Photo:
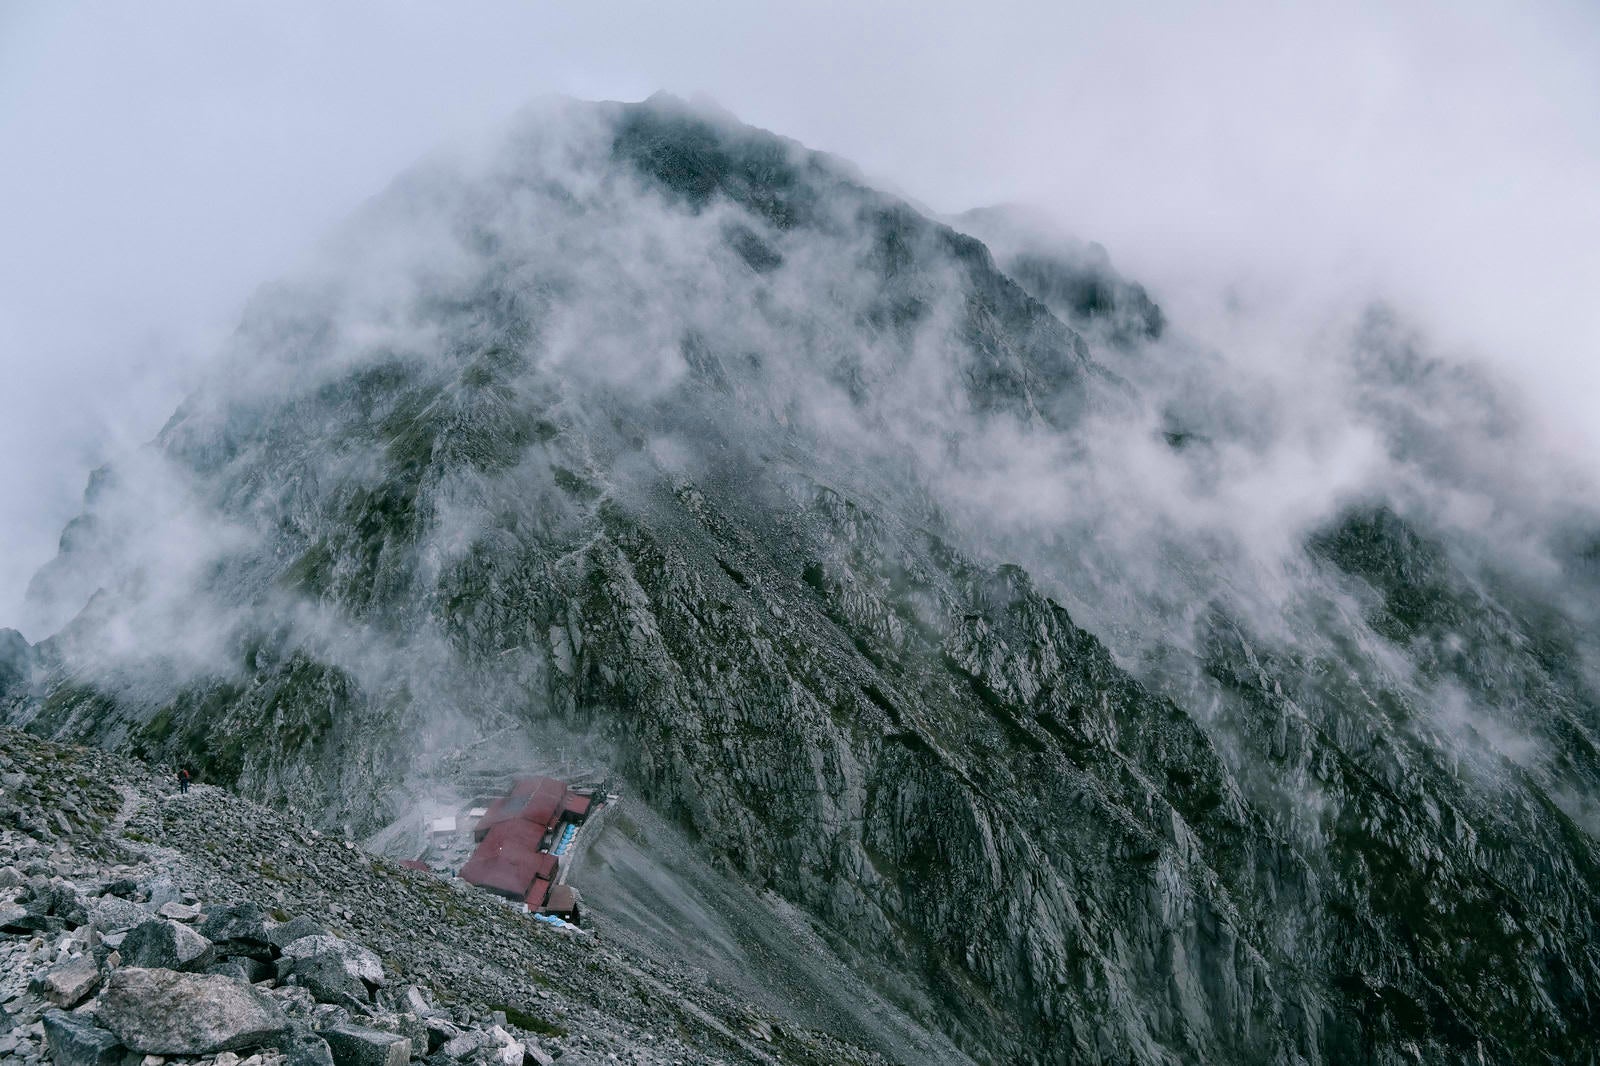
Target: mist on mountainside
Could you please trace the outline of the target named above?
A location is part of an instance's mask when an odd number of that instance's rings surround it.
[[[659,96],[641,104],[543,103],[520,116],[494,151],[433,157],[406,172],[326,240],[309,269],[262,289],[226,349],[151,444],[96,473],[58,554],[29,586],[30,635],[0,646],[0,708],[26,729],[201,764],[212,779],[368,832],[459,771],[572,749],[610,764],[727,879],[741,907],[763,892],[811,917],[834,960],[883,996],[889,1054],[918,1026],[978,1061],[1403,1061],[1405,1057],[1552,1062],[1579,1050],[1594,1016],[1600,704],[1595,615],[1600,503],[1591,474],[1547,452],[1510,385],[1438,352],[1397,306],[1363,306],[1309,323],[1270,306],[1234,306],[1197,333],[1103,250],[1017,208],[986,208],[942,220],[875,186],[852,166],[716,112]],[[619,868],[680,900],[679,871],[642,841],[616,851]],[[638,883],[617,896],[649,940]]]

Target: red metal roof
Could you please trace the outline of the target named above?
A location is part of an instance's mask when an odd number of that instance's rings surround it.
[[[567,791],[563,807],[563,813],[573,815],[576,820],[580,820],[587,816],[591,806],[591,797]]]
[[[528,798],[526,807],[521,811],[521,817],[538,825],[547,827],[554,823],[566,795],[566,788],[563,783],[550,778],[540,778],[535,789]]]
[[[493,826],[461,870],[461,877],[469,882],[514,898],[522,898],[536,877],[553,878],[557,861],[555,857],[538,850],[543,837],[543,829],[517,819]]]
[[[564,914],[571,914],[576,912],[579,900],[578,892],[571,886],[566,884],[557,885],[549,891],[548,896],[542,910]]]
[[[525,896],[525,901],[530,908],[537,910],[543,906],[551,883],[543,878],[536,878]]]
[[[527,797],[513,794],[497,798],[490,805],[487,811],[479,820],[474,828],[474,836],[476,840],[483,840],[489,830],[497,825],[514,818],[523,812],[528,801]]]

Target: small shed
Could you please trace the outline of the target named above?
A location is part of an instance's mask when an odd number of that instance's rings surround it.
[[[576,888],[567,884],[559,884],[550,889],[543,906],[538,908],[539,913],[551,915],[579,925],[581,897]]]

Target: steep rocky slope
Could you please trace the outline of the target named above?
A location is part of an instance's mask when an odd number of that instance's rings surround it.
[[[793,905],[867,984],[980,1062],[1593,1062],[1599,987],[1593,627],[1580,606],[1428,533],[1427,508],[1340,500],[1268,571],[1291,588],[1263,612],[1247,556],[1209,534],[1155,526],[1149,562],[1077,517],[1023,533],[974,488],[1021,475],[1016,456],[1046,456],[1035,493],[1065,495],[1093,515],[1092,481],[1068,479],[1072,458],[1138,439],[1195,484],[1224,481],[1234,456],[1273,429],[1180,345],[1155,347],[1169,328],[1148,295],[1097,259],[1003,239],[993,218],[970,220],[1001,252],[869,187],[845,165],[727,119],[659,99],[639,105],[566,105],[531,116],[487,164],[430,163],[403,177],[328,246],[323,272],[262,293],[213,380],[180,409],[149,451],[98,475],[35,596],[70,621],[51,639],[1,652],[7,719],[31,731],[193,764],[247,795],[365,832],[472,760],[585,746],[736,881]],[[1393,419],[1379,427],[1410,467],[1443,479],[1432,437]]]
[[[129,1050],[210,1062],[222,1051],[270,1062],[315,1063],[320,1039],[340,1062],[377,1061],[339,1047],[341,1027],[395,1034],[411,1043],[399,1061],[476,1062],[522,1062],[745,1063],[868,1063],[882,1060],[833,1037],[761,1012],[679,970],[630,956],[600,936],[554,931],[469,885],[400,868],[291,818],[202,784],[186,795],[142,764],[0,730],[0,773],[4,773],[0,837],[0,949],[6,961],[0,991],[0,1057],[37,1060],[51,1010],[70,1009],[71,1050],[96,1045],[83,1028],[111,1033],[109,1064]],[[216,975],[244,1002],[251,979],[265,992],[270,1033],[256,1033],[215,1003],[229,993],[182,983],[200,972]],[[129,1012],[115,1003],[118,969],[140,968],[121,991],[137,1009]],[[157,1032],[140,1021],[171,1014]],[[145,1000],[141,986],[154,980],[161,992]],[[90,977],[69,984],[64,976],[83,969]]]

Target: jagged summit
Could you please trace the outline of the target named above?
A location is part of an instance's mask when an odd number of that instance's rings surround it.
[[[1561,524],[1527,482],[1502,490],[1442,414],[1470,406],[1442,375],[1376,376],[1372,334],[1288,389],[1193,343],[1106,260],[1042,232],[1007,238],[990,215],[944,224],[795,143],[668,99],[637,104],[548,104],[523,117],[497,153],[413,169],[342,228],[315,269],[262,291],[216,370],[147,449],[101,478],[35,594],[72,623],[30,649],[0,690],[4,719],[29,731],[196,765],[206,779],[364,835],[473,771],[578,753],[627,780],[643,814],[584,901],[645,955],[698,959],[784,1010],[832,1012],[862,1046],[906,1062],[949,1040],[976,1062],[1580,1061],[1597,1018],[1596,700],[1592,628],[1536,566],[1491,573],[1457,515],[1515,513],[1526,526],[1483,525],[1533,558]],[[1324,409],[1348,394],[1363,423],[1348,442]],[[1329,439],[1348,484],[1316,485]],[[1519,507],[1463,508],[1498,491]]]

